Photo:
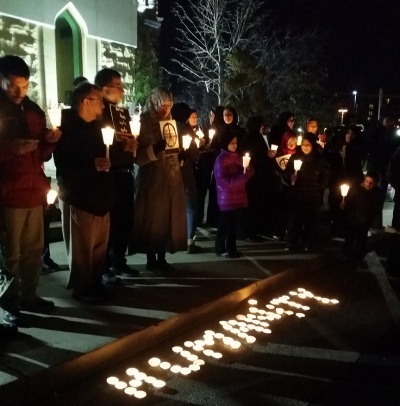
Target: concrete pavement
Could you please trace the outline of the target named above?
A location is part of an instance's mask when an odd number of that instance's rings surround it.
[[[242,259],[230,260],[216,257],[213,252],[213,231],[203,229],[199,244],[203,249],[204,253],[193,255],[179,253],[166,258],[175,265],[176,271],[167,275],[154,274],[145,270],[145,255],[128,256],[128,264],[142,271],[139,278],[124,278],[121,286],[116,289],[116,298],[109,305],[95,306],[82,305],[74,301],[65,287],[67,271],[42,276],[39,291],[41,295],[56,302],[57,310],[50,315],[27,313],[27,325],[21,329],[15,340],[7,345],[0,355],[0,397],[2,405],[17,405],[28,404],[33,399],[64,384],[83,378],[94,371],[116,362],[126,356],[141,351],[189,328],[212,314],[215,318],[216,312],[228,310],[259,290],[276,288],[312,272],[321,272],[321,262],[332,259],[338,247],[338,242],[321,243],[315,253],[288,253],[283,250],[283,244],[278,242],[267,242],[259,244],[240,243],[240,249],[247,255]],[[390,292],[390,313],[387,322],[398,323],[400,311],[398,300],[386,281],[382,288]],[[51,245],[52,258],[61,265],[66,265],[63,243],[55,243]],[[368,259],[372,270],[379,266],[376,255]]]

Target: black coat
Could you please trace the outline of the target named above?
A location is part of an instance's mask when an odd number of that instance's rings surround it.
[[[290,185],[289,194],[288,193],[289,199],[296,201],[313,203],[322,202],[323,191],[328,185],[330,172],[328,164],[318,152],[317,150],[307,155],[300,150],[291,156],[285,169],[282,176],[285,182]],[[302,164],[301,168],[298,172],[296,181],[294,185],[291,185],[291,175],[295,174],[294,167],[294,160],[301,160]]]

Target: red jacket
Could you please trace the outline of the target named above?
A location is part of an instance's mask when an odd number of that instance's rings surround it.
[[[42,168],[43,162],[49,159],[56,144],[45,142],[46,128],[46,120],[45,115],[38,105],[27,98],[19,105],[12,103],[0,88],[0,128],[0,206],[12,208],[32,208],[46,203],[46,195],[50,187]],[[38,149],[22,155],[13,154],[7,145],[17,138],[39,139]]]

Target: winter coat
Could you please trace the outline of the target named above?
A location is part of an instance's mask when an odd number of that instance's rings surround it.
[[[97,216],[103,216],[108,213],[113,202],[113,197],[110,174],[109,172],[101,171],[97,171],[94,162],[96,157],[105,157],[105,148],[102,137],[101,128],[98,121],[86,122],[81,118],[75,110],[71,109],[68,114],[63,115],[62,128],[63,135],[58,144],[54,152],[54,160],[57,170],[56,174],[59,187],[59,196],[65,202],[79,209]]]
[[[137,163],[139,167],[136,183],[135,212],[134,228],[132,238],[132,246],[134,251],[149,254],[168,252],[173,253],[180,250],[187,250],[187,231],[185,197],[179,162],[176,154],[166,155],[165,151],[160,152],[157,158],[152,151],[152,145],[162,140],[158,117],[154,111],[149,111],[141,114],[141,126],[139,138],[139,146],[137,152]]]
[[[254,172],[253,168],[250,166],[247,168],[246,173],[243,173],[243,164],[242,157],[237,153],[230,152],[222,149],[221,152],[217,158],[214,165],[214,173],[217,189],[217,199],[219,207],[221,211],[227,211],[247,207],[248,205],[248,201],[245,184],[253,176]]]
[[[4,207],[17,208],[32,208],[44,204],[46,200],[46,195],[50,187],[43,170],[43,162],[49,160],[56,144],[46,142],[46,121],[45,114],[37,104],[33,102],[26,96],[20,105],[10,101],[4,91],[0,89],[0,139],[1,143],[0,152],[0,205]],[[38,148],[28,153],[20,155],[12,153],[9,144],[19,139],[32,139],[39,140]]]
[[[330,172],[328,163],[322,158],[320,153],[316,150],[307,155],[303,153],[301,149],[291,156],[282,175],[284,181],[290,186],[288,196],[290,200],[313,203],[322,202],[322,195],[324,190],[328,185]],[[298,172],[296,181],[294,185],[291,185],[291,177],[294,173],[294,160],[301,160],[302,164],[301,168]]]
[[[347,222],[354,225],[370,227],[375,216],[379,213],[380,207],[380,203],[382,199],[382,192],[377,186],[370,190],[365,189],[363,186],[360,185],[350,188],[349,192],[345,199],[345,206],[344,210],[346,219]]]

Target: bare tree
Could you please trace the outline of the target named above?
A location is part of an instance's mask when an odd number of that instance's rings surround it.
[[[258,12],[260,2],[256,0],[186,0],[183,5],[177,2],[174,6],[174,13],[179,21],[177,40],[179,45],[173,48],[177,56],[171,60],[179,65],[179,71],[169,73],[193,84],[203,84],[206,90],[216,96],[219,104],[224,103],[224,81],[226,77],[228,68],[227,60],[236,49],[245,49],[257,41],[261,20]]]

